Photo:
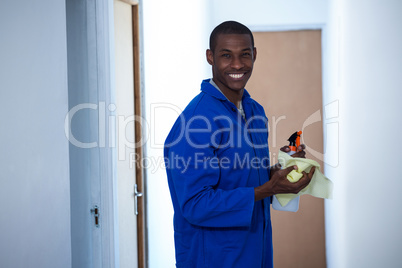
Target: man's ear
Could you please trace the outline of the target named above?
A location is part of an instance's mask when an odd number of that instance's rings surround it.
[[[206,55],[207,61],[209,64],[213,66],[214,64],[213,52],[209,49],[206,50]]]
[[[253,61],[255,62],[257,54],[257,51],[255,46],[253,49],[253,54],[254,58]]]

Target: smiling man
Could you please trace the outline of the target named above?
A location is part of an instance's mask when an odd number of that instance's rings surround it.
[[[168,182],[174,209],[174,232],[177,267],[229,267],[250,268],[273,267],[272,233],[270,215],[271,196],[281,193],[297,193],[309,184],[315,169],[308,174],[304,173],[302,179],[295,183],[290,183],[285,176],[296,167],[292,167],[282,170],[270,167],[268,140],[268,121],[262,106],[251,98],[245,87],[251,75],[257,53],[251,31],[245,26],[235,21],[227,21],[217,26],[210,35],[210,47],[206,53],[208,63],[212,66],[213,79],[204,80],[201,85],[201,93],[192,100],[176,121],[165,142],[164,150]],[[305,152],[301,150],[296,156],[303,157]],[[182,166],[176,163],[187,163]]]

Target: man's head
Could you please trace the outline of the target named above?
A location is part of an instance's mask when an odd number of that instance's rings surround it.
[[[254,40],[253,35],[249,28],[248,28],[244,25],[238,22],[234,21],[227,21],[222,23],[215,27],[210,36],[209,45],[209,49],[213,52],[215,51],[217,38],[220,34],[246,34],[250,36],[251,44],[253,48],[254,46]]]
[[[213,78],[214,81],[225,95],[228,99],[235,98],[239,99],[242,96],[244,88],[250,77],[253,69],[253,65],[256,58],[256,49],[254,46],[254,40],[251,31],[245,26],[237,22],[229,21],[221,24],[216,27],[211,34],[210,41],[210,49],[208,49],[206,54],[208,63],[212,66]]]

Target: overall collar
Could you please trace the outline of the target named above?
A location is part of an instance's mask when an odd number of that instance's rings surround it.
[[[201,87],[201,91],[209,95],[222,101],[229,101],[224,94],[213,85],[210,82],[211,79],[206,79],[202,81]],[[247,97],[247,99],[250,98],[250,95],[246,89],[244,89],[242,98],[243,102]]]

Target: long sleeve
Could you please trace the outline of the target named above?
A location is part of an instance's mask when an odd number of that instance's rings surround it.
[[[237,187],[233,189],[224,189],[225,185],[221,181],[221,168],[225,168],[216,154],[217,149],[213,141],[211,143],[211,134],[208,127],[192,124],[190,130],[187,128],[181,138],[176,140],[174,145],[169,148],[166,152],[168,161],[171,166],[169,170],[179,206],[184,218],[186,218],[191,224],[207,227],[238,227],[250,225],[254,206],[254,187]],[[235,181],[242,181],[241,175],[244,173],[238,173],[238,178],[231,178]]]

